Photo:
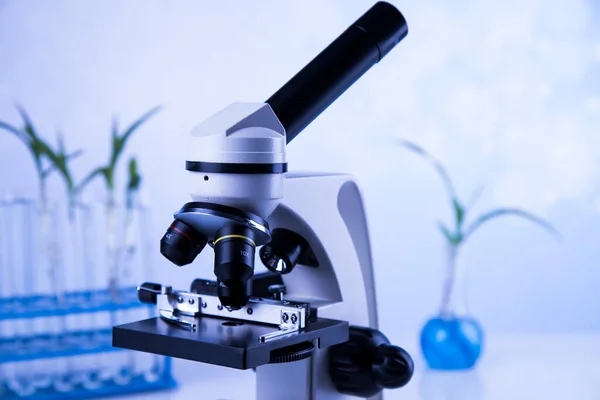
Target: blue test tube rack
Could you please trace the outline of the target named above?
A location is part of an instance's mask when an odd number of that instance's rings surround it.
[[[136,287],[118,289],[118,301],[114,301],[115,293],[108,290],[100,290],[65,293],[60,299],[55,296],[36,296],[0,298],[0,323],[6,324],[8,320],[32,320],[36,318],[55,317],[89,313],[110,312],[146,308],[150,317],[154,309],[138,301]],[[112,327],[99,328],[101,329],[42,334],[14,337],[0,337],[0,370],[4,364],[9,363],[121,351],[130,351],[112,347]],[[178,386],[172,375],[171,358],[165,357],[161,375],[158,380],[148,382],[142,377],[135,377],[125,384],[119,384],[109,381],[94,389],[90,389],[78,386],[67,392],[46,388],[38,390],[32,395],[23,397],[10,392],[7,388],[0,387],[0,399],[5,400],[25,399],[30,400],[88,399],[172,389]],[[41,342],[45,343],[43,347],[35,344]]]

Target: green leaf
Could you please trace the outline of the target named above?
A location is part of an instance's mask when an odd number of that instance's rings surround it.
[[[31,137],[29,138],[34,138],[38,137],[35,129],[28,114],[25,110],[21,105],[18,104],[14,107],[16,107],[24,123],[24,131]]]
[[[118,120],[117,116],[113,116],[111,126],[111,153],[109,162],[106,168],[110,169],[114,169],[117,161],[118,156],[120,152],[118,149],[120,140],[119,135]]]
[[[458,246],[462,241],[462,237],[459,233],[455,234],[451,233],[447,226],[440,221],[438,221],[438,227],[450,245],[454,246]]]
[[[454,187],[447,171],[440,161],[427,152],[421,147],[414,143],[404,139],[398,139],[400,146],[420,156],[431,165],[435,169],[442,181],[450,198],[455,219],[457,232],[461,232],[461,227],[464,220],[465,210],[458,199]]]
[[[114,140],[115,139],[118,137],[119,128],[118,127],[118,120],[117,116],[113,116],[111,126],[111,136]]]
[[[80,150],[67,155],[64,140],[62,134],[58,134],[58,150],[55,151],[47,145],[42,145],[41,149],[42,153],[49,158],[52,163],[50,168],[44,171],[45,175],[54,170],[58,171],[64,180],[69,196],[73,197],[76,193],[76,188],[74,184],[73,178],[68,165],[69,156],[76,156],[82,151]]]
[[[484,188],[483,186],[478,186],[471,195],[465,206],[465,210],[469,210],[474,206],[481,196],[483,192]]]
[[[115,171],[120,157],[125,149],[126,144],[133,133],[162,108],[160,105],[147,112],[136,120],[121,134],[118,133],[118,125],[116,117],[113,119],[112,132],[112,150],[109,163],[106,167],[106,171],[105,174],[107,186],[110,190],[114,189],[114,183]]]
[[[66,160],[72,160],[79,157],[84,154],[84,150],[80,149],[66,155]]]
[[[49,149],[48,145],[37,133],[36,129],[35,129],[30,117],[23,107],[17,104],[16,107],[23,120],[24,126],[23,130],[29,138],[29,144],[32,151],[36,156],[44,155]]]
[[[461,230],[460,229],[464,220],[465,213],[465,209],[464,208],[456,198],[452,199],[452,203],[454,210],[456,220],[456,224],[457,230]]]
[[[49,153],[47,149],[42,142],[36,139],[32,139],[30,143],[30,146],[32,151],[36,157],[37,158],[41,156],[42,154],[46,154],[47,155]]]
[[[438,227],[444,236],[448,241],[450,243],[454,242],[453,241],[453,236],[450,232],[449,230],[443,222],[439,221],[438,222]]]
[[[123,146],[119,137],[117,136],[113,136],[112,141],[111,155],[108,167],[107,168],[111,169],[115,168],[119,157],[123,148]]]
[[[0,121],[0,128],[10,131],[18,137],[28,148],[33,158],[37,173],[41,182],[45,179],[47,174],[44,170],[43,161],[43,157],[48,154],[48,146],[37,134],[32,124],[31,119],[23,107],[16,105],[16,107],[23,120],[24,126],[23,128],[19,129],[9,124]]]
[[[127,186],[126,197],[127,207],[131,209],[134,205],[134,200],[133,196],[135,192],[139,189],[141,182],[141,177],[138,170],[136,158],[132,157],[129,162],[128,168],[129,174],[129,181]]]
[[[124,132],[121,137],[121,140],[124,145],[132,134],[143,124],[162,109],[162,106],[156,106],[147,112],[131,124]]]
[[[492,210],[478,217],[464,233],[464,241],[473,234],[473,232],[489,221],[496,218],[506,216],[514,216],[522,218],[531,222],[542,228],[550,234],[556,239],[561,240],[561,234],[547,221],[528,212],[517,208],[502,208],[500,209]]]
[[[130,176],[138,175],[137,174],[138,169],[137,166],[137,162],[135,158],[136,157],[131,157],[128,165],[128,169]]]
[[[57,135],[58,146],[58,150],[60,154],[64,154],[66,153],[64,139],[62,132]]]
[[[137,165],[136,159],[132,157],[131,159],[130,159],[128,171],[129,169],[129,182],[127,187],[129,191],[133,191],[138,189],[141,183],[141,177],[138,170]]]
[[[53,152],[50,147],[45,141],[38,137],[37,137],[33,140],[34,146],[36,150],[40,156],[46,156],[48,159]]]
[[[25,131],[22,129],[17,128],[9,124],[2,121],[0,121],[0,129],[2,129],[8,131],[12,133],[19,139],[24,143],[29,146],[30,140],[26,135]]]
[[[99,167],[89,173],[82,181],[77,187],[77,191],[79,192],[80,191],[97,177],[100,176],[104,176],[106,180],[107,179],[106,174],[106,168],[103,167]]]
[[[41,184],[40,188],[45,188],[44,182],[48,175],[53,171],[58,171],[65,181],[70,198],[74,193],[74,186],[72,177],[68,168],[68,160],[76,157],[82,152],[78,151],[67,155],[63,137],[61,134],[58,135],[58,150],[56,151],[38,135],[30,117],[23,107],[15,105],[23,121],[24,125],[23,129],[18,129],[6,123],[0,122],[0,127],[17,135],[28,147],[34,159],[35,164]],[[43,162],[45,159],[49,161],[50,165],[45,167]],[[45,193],[41,193],[42,198],[45,198]]]
[[[106,183],[108,188],[110,192],[113,192],[115,187],[115,180],[114,169],[110,169],[106,168],[105,171],[104,175],[106,178]]]
[[[457,198],[455,190],[449,175],[444,167],[441,162],[427,152],[421,147],[414,143],[404,139],[398,139],[398,144],[402,147],[420,156],[431,165],[434,167],[439,176],[442,180],[448,194],[450,198],[454,202]]]

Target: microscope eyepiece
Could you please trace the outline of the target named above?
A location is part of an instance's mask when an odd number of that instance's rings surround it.
[[[249,228],[242,225],[230,224],[220,228],[217,232],[213,243],[215,255],[214,272],[219,282],[217,289],[219,298],[224,306],[237,308],[245,305],[251,294],[251,279],[254,273],[254,266],[256,243],[254,239],[253,231]]]
[[[408,29],[403,15],[391,4],[381,1],[375,4],[265,102],[255,103],[235,103],[215,114],[192,130],[186,167],[189,173],[192,202],[185,205],[175,216],[175,220],[161,240],[161,253],[174,264],[181,266],[191,263],[209,241],[215,252],[214,273],[218,282],[218,296],[224,307],[240,307],[246,304],[251,293],[250,284],[254,271],[256,247],[261,246],[260,258],[267,268],[280,274],[290,273],[296,264],[318,268],[319,262],[307,242],[293,232],[283,229],[273,238],[267,220],[280,205],[283,198],[284,175],[287,171],[285,146],[407,35]]]
[[[266,101],[271,107],[286,130],[286,138],[287,144],[316,118],[375,64],[379,61],[407,35],[408,31],[406,20],[398,9],[389,3],[380,1],[373,6],[347,29],[325,49]]]
[[[190,226],[179,220],[175,220],[167,230],[160,243],[160,248],[161,254],[174,264],[178,266],[183,266],[192,263],[196,257],[203,249],[207,243],[206,238],[200,233]]]

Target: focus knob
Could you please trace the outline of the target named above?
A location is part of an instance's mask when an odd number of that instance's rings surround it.
[[[412,377],[414,368],[412,359],[408,353],[399,347],[391,345],[389,341],[380,331],[368,328],[356,327],[351,327],[349,341],[338,345],[332,346],[329,351],[329,370],[331,379],[340,393],[367,398],[376,395],[384,389],[400,388],[408,383]]]

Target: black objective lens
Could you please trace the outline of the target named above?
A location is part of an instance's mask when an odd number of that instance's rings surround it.
[[[219,282],[218,289],[218,295],[221,302],[224,306],[238,308],[247,304],[248,299],[251,294],[251,279],[254,272],[255,244],[252,231],[248,228],[240,225],[226,225],[216,232],[214,244],[215,258],[214,273]]]
[[[308,248],[308,244],[304,238],[297,234],[289,230],[283,229],[275,229],[272,233],[272,240],[266,245],[261,248],[259,253],[261,260],[266,267],[273,272],[281,274],[286,274],[290,273],[304,252]]]
[[[230,282],[230,286],[227,286],[217,279],[217,294],[222,304],[233,309],[238,309],[247,304],[249,299],[252,295],[252,278],[241,284],[237,282]]]
[[[207,243],[207,239],[192,227],[176,219],[167,230],[160,243],[160,253],[177,266],[183,266],[192,263],[195,258],[203,249]]]

